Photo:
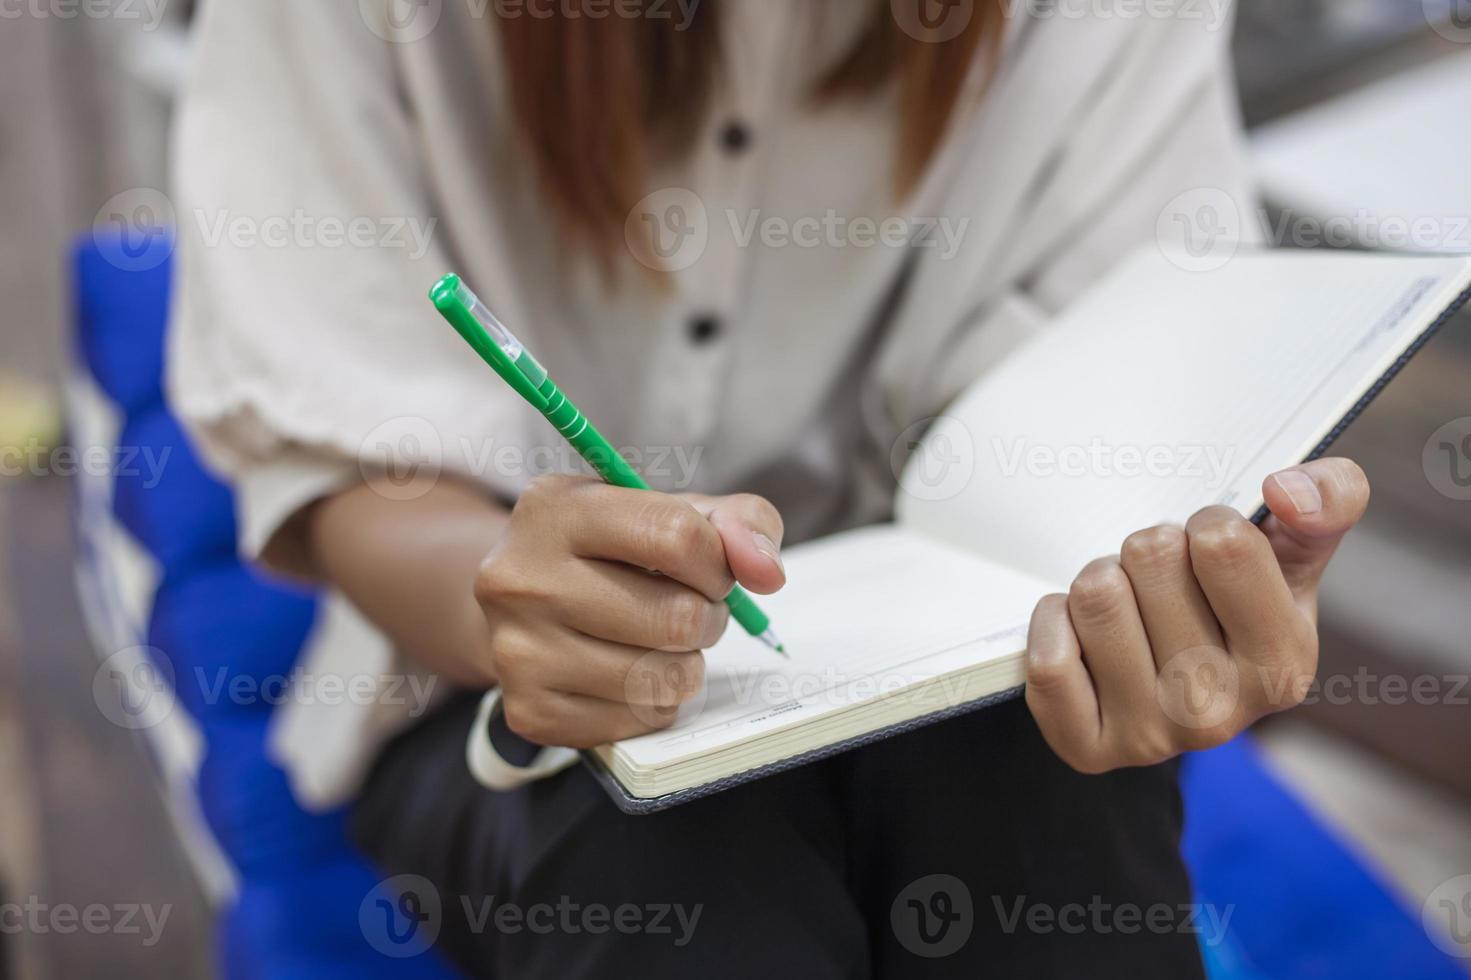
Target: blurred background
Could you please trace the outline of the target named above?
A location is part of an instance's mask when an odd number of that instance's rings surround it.
[[[240,895],[235,865],[201,829],[191,790],[202,755],[198,733],[183,722],[137,730],[99,710],[99,663],[120,648],[117,619],[148,619],[136,596],[108,597],[94,536],[120,533],[88,522],[107,501],[106,473],[75,450],[109,438],[78,363],[76,325],[88,300],[75,283],[71,242],[90,227],[118,221],[116,201],[136,210],[139,188],[167,188],[166,138],[171,101],[189,53],[190,2],[99,0],[88,5],[26,0],[0,11],[0,204],[0,666],[0,909],[0,977],[208,977],[220,968],[215,911]],[[1323,685],[1302,709],[1261,726],[1255,735],[1265,771],[1434,949],[1471,953],[1471,885],[1454,882],[1471,871],[1471,344],[1471,325],[1464,316],[1442,331],[1339,445],[1368,470],[1376,494],[1369,518],[1331,571],[1323,597]],[[1244,116],[1252,130],[1273,241],[1285,247],[1471,250],[1471,127],[1471,7],[1463,0],[1241,0],[1235,48]],[[1214,969],[1220,976],[1346,976],[1291,950],[1294,935],[1283,935],[1272,968],[1260,956],[1220,951]],[[109,928],[66,927],[46,909],[107,906]],[[141,934],[120,929],[117,909],[134,905]],[[141,912],[167,916],[153,931]]]

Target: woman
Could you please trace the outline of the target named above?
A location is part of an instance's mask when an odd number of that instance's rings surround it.
[[[1304,675],[1315,667],[1314,594],[1324,564],[1365,506],[1368,487],[1352,463],[1328,460],[1276,475],[1264,490],[1274,514],[1259,531],[1229,509],[1204,510],[1182,528],[1143,529],[1037,607],[1030,631],[1027,698],[646,818],[623,817],[577,766],[498,794],[472,781],[462,755],[479,693],[500,686],[509,729],[540,746],[592,746],[666,725],[691,689],[629,691],[629,665],[655,648],[692,671],[727,623],[720,597],[736,581],[758,594],[782,588],[781,544],[887,518],[896,492],[890,447],[1045,322],[1128,248],[1151,239],[1168,201],[1207,187],[1250,207],[1226,56],[1228,30],[1192,4],[1084,12],[1076,6],[867,2],[578,5],[218,0],[205,8],[177,141],[182,250],[172,381],[176,405],[239,492],[244,546],[275,569],[333,585],[406,659],[463,689],[392,741],[353,739],[347,709],[288,730],[286,757],[309,761],[337,796],[356,792],[356,837],[388,873],[427,877],[444,909],[438,948],[476,975],[1059,976],[1199,976],[1172,760],[1287,704],[1247,682],[1239,714],[1206,734],[1172,726],[1151,694],[1171,653],[1206,643]],[[447,269],[462,271],[608,432],[640,453],[659,492],[622,492],[573,475],[557,437],[488,374],[427,306],[424,290]],[[1040,928],[1030,909],[1116,909],[1078,928]],[[1177,910],[1156,928],[1110,926],[1156,906]],[[653,928],[654,907],[685,911],[688,930]],[[519,927],[483,914],[489,898],[520,911]],[[566,909],[545,931],[529,910]]]

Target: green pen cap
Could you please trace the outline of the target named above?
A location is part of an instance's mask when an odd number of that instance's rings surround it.
[[[430,299],[461,336],[520,394],[537,407],[545,409],[548,400],[541,390],[548,377],[547,372],[519,340],[474,293],[457,274],[450,274],[441,279],[430,291]]]

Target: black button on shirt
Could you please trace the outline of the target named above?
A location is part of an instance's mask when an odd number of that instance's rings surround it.
[[[713,315],[702,315],[692,318],[688,325],[690,339],[695,343],[701,345],[707,344],[718,338],[722,328],[722,324],[719,318]]]
[[[752,133],[749,126],[740,121],[731,121],[722,128],[720,135],[720,144],[726,152],[733,155],[741,153],[748,149],[752,141]]]

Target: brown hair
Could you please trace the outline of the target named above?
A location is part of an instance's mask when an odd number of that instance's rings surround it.
[[[721,43],[719,0],[701,0],[686,23],[659,16],[571,17],[560,7],[537,16],[502,16],[498,22],[513,114],[542,189],[568,238],[591,248],[607,272],[629,211],[648,190],[643,184],[652,161],[690,150],[716,83]],[[955,37],[940,41],[900,25],[886,0],[869,0],[873,13],[848,51],[821,77],[812,95],[816,105],[877,94],[892,81],[897,85],[897,165],[892,184],[899,198],[914,186],[943,136],[982,40],[994,47],[1000,36],[1002,5],[994,0],[976,0],[965,27]],[[648,0],[636,0],[642,12],[653,14]],[[786,0],[800,7],[811,0]]]

